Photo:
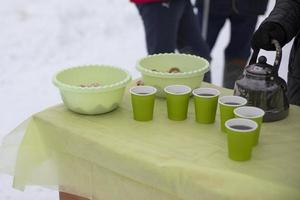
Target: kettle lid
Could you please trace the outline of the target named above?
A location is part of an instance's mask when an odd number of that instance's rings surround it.
[[[270,43],[274,44],[276,51],[276,55],[274,63],[274,66],[267,64],[267,58],[264,56],[260,56],[257,63],[256,64],[257,57],[259,53],[259,49],[254,49],[252,56],[250,60],[250,65],[246,67],[246,73],[251,73],[251,74],[264,76],[272,74],[278,74],[280,64],[282,55],[282,50],[280,44],[277,40],[272,39]]]
[[[252,64],[246,67],[246,72],[252,74],[256,75],[260,75],[264,76],[269,75],[273,73],[274,73],[274,69],[272,65],[267,64],[267,58],[264,56],[260,56],[257,63]]]

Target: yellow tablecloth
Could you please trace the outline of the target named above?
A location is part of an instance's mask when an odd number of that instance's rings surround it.
[[[67,110],[65,106],[59,105],[38,113],[33,116],[5,138],[1,148],[0,169],[14,174],[14,187],[22,189],[27,185],[38,185],[55,188],[60,190],[93,199],[138,200],[173,200],[183,199],[187,200],[212,199],[300,199],[300,107],[291,106],[289,117],[282,121],[263,124],[259,146],[254,148],[252,160],[245,162],[236,162],[228,159],[227,152],[226,135],[220,131],[219,122],[219,114],[217,113],[215,124],[211,125],[198,124],[195,122],[193,101],[191,100],[189,108],[188,119],[182,122],[175,122],[167,119],[166,102],[160,98],[156,100],[154,115],[154,120],[150,122],[137,122],[132,119],[130,97],[127,92],[120,107],[113,112],[104,115],[92,116],[79,115]],[[230,90],[221,89],[222,95],[231,94]],[[17,147],[20,142],[20,149],[16,151]]]

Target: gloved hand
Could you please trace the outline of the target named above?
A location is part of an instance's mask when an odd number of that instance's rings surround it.
[[[251,45],[253,49],[260,49],[271,50],[275,50],[275,46],[271,43],[271,40],[274,39],[278,41],[282,48],[286,43],[286,36],[285,32],[280,24],[273,22],[266,22],[262,24],[261,24],[257,31],[254,34],[251,41]]]

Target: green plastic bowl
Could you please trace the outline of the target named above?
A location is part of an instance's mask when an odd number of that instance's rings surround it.
[[[196,56],[186,54],[170,53],[163,54],[156,54],[148,56],[139,60],[136,67],[139,72],[141,72],[143,81],[145,85],[150,85],[156,87],[158,91],[157,96],[161,97],[165,97],[163,90],[166,86],[171,85],[186,85],[194,89],[200,87],[205,73],[209,70],[209,63],[206,59]],[[170,68],[175,68],[173,67],[179,68],[181,72],[177,73],[169,73]]]
[[[118,106],[122,100],[126,85],[131,81],[131,77],[128,72],[122,69],[116,67],[104,65],[90,65],[86,66],[82,66],[70,68],[63,70],[59,72],[54,76],[53,81],[54,85],[58,87],[60,91],[61,96],[64,103],[69,109],[77,113],[84,114],[92,115],[106,113],[111,111],[118,107]],[[91,84],[95,84],[92,87]]]

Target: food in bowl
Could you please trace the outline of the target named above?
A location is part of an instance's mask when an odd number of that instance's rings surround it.
[[[205,59],[201,57],[192,55],[185,54],[171,53],[167,53],[163,54],[156,54],[145,57],[139,60],[136,67],[138,71],[140,71],[142,75],[142,79],[145,85],[148,85],[156,87],[158,91],[157,91],[156,95],[160,97],[165,97],[163,90],[166,86],[171,85],[186,85],[194,89],[201,86],[202,81],[205,73],[209,71],[209,62]],[[170,73],[170,68],[178,68],[181,72],[174,73]],[[154,68],[157,71],[153,71]],[[174,69],[171,70],[174,72]]]
[[[58,87],[63,101],[67,108],[77,113],[90,115],[101,114],[109,112],[117,108],[120,103],[121,103],[124,92],[127,85],[131,80],[131,77],[128,72],[120,68],[112,66],[104,65],[89,65],[87,66],[82,66],[65,69],[59,72],[54,76],[53,81],[54,85]],[[85,87],[80,86],[84,85]]]
[[[175,67],[171,67],[173,68],[169,68],[171,69],[167,72],[172,73],[180,73],[181,72],[179,68]]]
[[[138,80],[136,83],[137,86],[143,86],[144,84],[145,83],[141,80]]]
[[[175,67],[172,67],[168,70],[166,71],[169,73],[180,73],[181,72],[179,68]],[[159,72],[158,70],[154,69],[153,69],[150,71]]]
[[[93,82],[95,83],[81,84],[80,83],[80,87],[99,87],[101,84],[97,82]]]

